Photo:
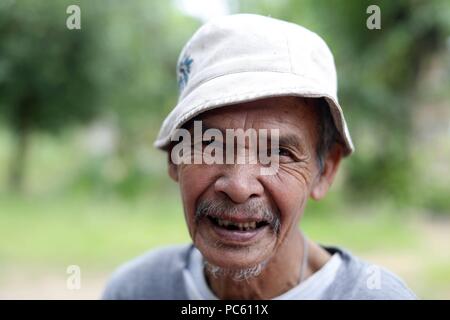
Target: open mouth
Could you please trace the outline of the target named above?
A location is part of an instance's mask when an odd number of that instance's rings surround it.
[[[243,232],[254,231],[262,228],[268,225],[270,224],[266,221],[262,220],[263,221],[256,221],[238,222],[225,219],[221,219],[216,217],[210,216],[208,216],[208,218],[215,226],[231,231],[239,231]]]

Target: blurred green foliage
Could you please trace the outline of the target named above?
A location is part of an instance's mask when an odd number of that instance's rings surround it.
[[[96,59],[99,52],[96,46],[94,29],[88,29],[84,32],[70,32],[59,25],[57,21],[64,21],[65,7],[63,2],[56,2],[51,5],[47,2],[27,1],[1,3],[0,12],[0,109],[2,116],[14,132],[16,140],[16,155],[12,157],[10,169],[11,173],[10,179],[13,187],[21,187],[22,173],[30,134],[35,130],[55,131],[63,129],[75,122],[84,122],[96,115],[101,104],[96,102],[95,69]]]
[[[120,152],[125,159],[133,149],[133,140],[148,126],[156,126],[155,116],[162,117],[176,101],[177,88],[174,72],[178,52],[187,36],[186,29],[191,31],[199,24],[175,11],[169,2],[157,1],[134,1],[130,2],[116,1],[22,1],[6,1],[0,5],[0,112],[5,124],[13,130],[17,148],[16,155],[11,157],[10,176],[12,187],[20,187],[27,153],[29,136],[37,130],[56,134],[76,123],[86,125],[89,121],[103,114],[113,114],[119,123],[121,131]],[[66,7],[75,3],[81,7],[81,30],[69,30],[66,26]]]

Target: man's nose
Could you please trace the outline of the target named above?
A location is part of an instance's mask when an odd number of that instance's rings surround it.
[[[251,198],[262,196],[264,191],[264,187],[258,179],[259,175],[259,170],[257,165],[250,165],[234,165],[230,166],[225,170],[224,174],[217,179],[214,186],[215,192],[222,193],[229,197],[234,203],[244,203]]]

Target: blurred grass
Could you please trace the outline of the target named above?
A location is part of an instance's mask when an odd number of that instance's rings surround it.
[[[2,244],[0,250],[0,259],[8,261],[25,261],[42,264],[65,263],[86,264],[104,266],[122,261],[157,245],[187,241],[187,235],[184,229],[181,213],[177,216],[175,214],[178,204],[174,201],[155,199],[146,199],[132,203],[113,199],[100,199],[67,198],[63,199],[59,197],[51,199],[38,199],[34,198],[22,199],[12,198],[2,199],[1,212],[0,240]]]

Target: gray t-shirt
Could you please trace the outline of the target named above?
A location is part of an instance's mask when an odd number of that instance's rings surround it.
[[[321,299],[329,286],[335,279],[339,268],[342,262],[341,254],[335,253],[321,269],[317,271],[311,276],[292,288],[278,296],[273,298],[273,300],[314,300]],[[218,300],[217,296],[213,293],[208,284],[204,272],[204,260],[199,250],[194,247],[190,254],[188,266],[183,272],[185,285],[187,292],[188,298],[192,300]]]
[[[191,261],[198,251],[193,245],[176,245],[153,250],[119,267],[110,278],[102,297],[104,299],[127,299],[146,300],[161,299],[166,300],[177,299],[192,299],[192,285],[186,276],[194,270],[195,262]],[[331,247],[323,247],[334,256],[325,266],[305,281],[309,281],[308,287],[320,287],[320,294],[310,298],[317,299],[361,299],[365,300],[380,299],[416,299],[415,295],[397,276],[385,269],[376,265],[370,264],[354,256],[345,250]],[[302,294],[282,295],[288,299],[307,299],[303,290]],[[332,272],[332,279],[324,286],[324,273],[330,279],[330,268]],[[212,298],[213,296],[200,297],[199,298]],[[339,261],[337,269],[335,261]],[[202,284],[194,283],[194,287]]]

